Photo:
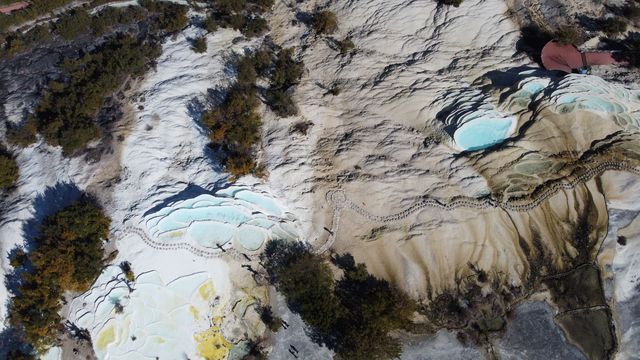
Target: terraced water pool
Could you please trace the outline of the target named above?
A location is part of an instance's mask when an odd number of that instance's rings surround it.
[[[294,240],[298,238],[292,215],[285,213],[274,199],[267,194],[239,186],[233,186],[210,194],[202,194],[193,198],[177,201],[146,217],[145,222],[151,236],[158,241],[166,243],[185,242],[202,247],[214,249],[225,246],[236,245],[247,251],[258,251],[265,242],[271,239],[281,239]]]

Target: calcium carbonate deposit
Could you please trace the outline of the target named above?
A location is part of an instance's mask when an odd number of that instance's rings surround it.
[[[41,220],[69,202],[80,190],[93,195],[113,221],[106,247],[108,263],[87,293],[69,293],[61,315],[71,323],[90,332],[91,342],[86,353],[99,359],[243,359],[253,341],[259,341],[270,359],[332,359],[333,351],[312,341],[301,318],[292,312],[269,282],[259,257],[269,240],[306,241],[317,254],[349,253],[373,275],[389,281],[426,305],[443,294],[455,294],[465,310],[472,301],[465,296],[511,296],[504,327],[483,337],[481,346],[459,334],[471,321],[448,331],[435,320],[420,334],[399,334],[404,351],[401,359],[475,359],[492,356],[507,359],[598,359],[600,349],[608,358],[635,359],[640,351],[640,179],[640,89],[632,74],[626,84],[615,80],[610,67],[595,68],[592,75],[547,72],[518,49],[523,20],[575,17],[582,10],[595,18],[609,14],[599,1],[464,0],[459,7],[441,5],[435,0],[299,1],[277,1],[266,17],[270,29],[267,35],[250,39],[227,27],[210,32],[202,28],[204,9],[190,9],[191,24],[165,40],[154,68],[122,90],[122,114],[109,125],[109,142],[98,156],[65,157],[59,147],[49,145],[41,138],[29,147],[12,149],[21,172],[14,188],[0,199],[0,251],[5,254],[30,239]],[[299,111],[295,116],[279,117],[266,106],[265,78],[257,80],[262,126],[255,156],[265,175],[231,179],[221,164],[221,155],[210,147],[209,131],[202,122],[203,111],[218,104],[237,75],[231,60],[262,45],[292,47],[295,59],[305,62],[301,82],[289,91]],[[37,104],[44,83],[25,74],[45,79],[53,74],[38,74],[29,66],[49,61],[50,52],[42,48],[19,73],[0,68],[0,120],[21,123]],[[580,300],[556,301],[552,281],[580,269],[596,265],[598,302],[584,307],[564,308]],[[338,20],[336,33],[317,34],[308,23],[316,9],[332,10]],[[260,316],[266,304],[287,324],[272,334]],[[73,347],[66,339],[46,355],[47,360],[72,359]],[[580,338],[585,319],[604,319],[592,338]],[[488,279],[471,295],[464,289],[481,272]],[[0,277],[14,271],[7,256],[0,257]],[[193,50],[194,39],[203,37],[208,49],[201,54]],[[351,40],[355,49],[340,52],[338,41]],[[0,303],[6,303],[10,293],[1,285]],[[572,280],[581,291],[590,283]],[[0,321],[6,322],[7,308],[1,307]],[[606,1],[608,7],[622,2]]]

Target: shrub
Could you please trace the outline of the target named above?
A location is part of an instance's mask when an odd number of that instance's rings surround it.
[[[262,12],[270,10],[273,6],[275,2],[274,0],[249,0],[249,4],[250,3],[257,6],[259,11],[263,11]]]
[[[293,48],[281,49],[277,56],[271,76],[271,84],[266,94],[266,101],[270,108],[278,115],[284,117],[291,116],[297,114],[297,108],[293,100],[288,93],[288,89],[297,84],[303,73],[304,69],[304,63],[293,60]]]
[[[271,76],[271,89],[277,89],[286,90],[290,87],[297,84],[304,71],[304,64],[301,62],[293,59],[293,48],[281,49],[277,56],[273,72]]]
[[[10,360],[34,360],[38,359],[35,354],[28,352],[25,351],[21,349],[11,349],[7,354],[7,359]]]
[[[355,45],[349,38],[345,38],[345,39],[338,41],[337,42],[338,47],[340,54],[344,56],[350,53],[355,49]]]
[[[622,6],[610,6],[609,9],[611,9],[613,13],[617,15],[633,21],[640,17],[640,2],[636,0],[635,2],[631,0]]]
[[[279,117],[287,117],[296,115],[298,112],[297,106],[289,94],[284,91],[280,89],[267,89],[266,99],[267,103],[273,112],[274,111]]]
[[[193,42],[192,49],[197,53],[205,53],[207,50],[207,46],[206,37],[197,37]]]
[[[578,26],[574,25],[562,25],[556,32],[554,37],[559,43],[564,44],[579,45],[583,43],[583,35],[582,31]]]
[[[44,43],[50,38],[52,34],[56,34],[67,40],[72,40],[80,36],[87,34],[89,29],[97,36],[101,36],[118,24],[130,24],[144,19],[146,12],[143,8],[136,6],[131,6],[124,8],[120,8],[108,7],[102,10],[95,15],[91,16],[83,9],[73,9],[61,15],[57,22],[53,24],[53,32],[49,23],[45,23],[37,25],[27,32],[23,34],[18,32],[11,34],[7,37],[8,42],[4,50],[6,54],[11,56],[21,53]]]
[[[61,299],[65,291],[86,291],[103,269],[103,242],[109,233],[110,220],[93,201],[84,198],[46,218],[40,228],[40,235],[34,240],[34,249],[28,256],[30,264],[19,272],[19,285],[9,302],[9,324],[24,333],[25,340],[35,348],[37,352],[42,353],[55,344],[64,327],[61,323],[59,312],[62,307]]]
[[[6,137],[8,142],[14,145],[22,147],[26,147],[32,144],[36,141],[37,127],[37,122],[33,116],[30,116],[25,122],[22,126],[12,125],[7,124],[7,128]]]
[[[335,32],[338,27],[338,23],[336,15],[332,11],[325,11],[316,12],[313,16],[312,25],[314,30],[319,34],[331,34]]]
[[[1,147],[0,148],[0,191],[5,190],[10,188],[14,185],[17,180],[19,176],[19,169],[15,160],[13,156]]]
[[[202,119],[203,123],[211,130],[210,137],[212,146],[225,152],[227,157],[222,160],[227,170],[236,178],[249,173],[255,169],[255,162],[253,158],[254,145],[258,143],[260,139],[261,120],[255,109],[258,101],[253,88],[239,85],[234,85],[228,92],[224,101],[215,109],[205,112]]]
[[[212,3],[216,10],[227,14],[236,12],[240,12],[244,10],[246,6],[246,0],[213,0]]]
[[[232,28],[239,31],[244,35],[248,37],[255,37],[260,36],[268,30],[268,25],[266,20],[258,15],[269,9],[273,4],[273,0],[261,0],[248,2],[243,0],[213,0],[212,5],[213,9],[211,14],[206,20],[204,25],[207,30],[214,31],[219,26],[227,28]]]
[[[97,139],[101,136],[101,130],[94,120],[104,101],[105,97],[109,96],[115,91],[131,76],[139,76],[143,74],[149,59],[159,56],[160,50],[158,46],[145,43],[140,43],[130,36],[120,36],[109,41],[92,53],[88,53],[79,59],[66,59],[61,66],[68,74],[68,80],[63,82],[49,81],[49,87],[36,109],[35,114],[38,130],[50,145],[61,145],[65,154],[70,154],[85,147],[88,142]]]
[[[216,20],[210,15],[209,17],[208,15],[203,24],[203,28],[209,32],[211,33],[217,31],[218,29],[218,24]]]
[[[91,22],[90,27],[95,35],[100,36],[106,33],[112,27],[119,24],[130,24],[144,19],[146,14],[144,10],[137,6],[130,6],[123,8],[107,7],[91,18]]]
[[[273,61],[272,57],[273,57],[271,52],[264,49],[260,49],[255,52],[251,58],[252,64],[257,75],[260,76],[266,76],[272,65]]]
[[[255,146],[261,140],[261,119],[256,110],[259,103],[256,93],[256,81],[259,76],[271,76],[270,87],[266,91],[266,102],[279,116],[289,116],[296,113],[297,109],[293,101],[287,93],[287,89],[297,83],[304,70],[303,64],[292,59],[293,49],[280,50],[274,62],[273,56],[269,51],[262,49],[238,59],[235,64],[237,76],[236,83],[228,89],[227,95],[222,103],[214,109],[206,111],[202,118],[202,122],[210,131],[211,147],[223,151],[225,155],[221,159],[226,169],[235,178],[251,173],[258,175],[265,173],[262,169],[258,168],[254,158]]]
[[[11,26],[16,25],[35,19],[40,16],[48,13],[57,8],[67,5],[74,0],[31,0],[28,8],[13,13],[9,15],[4,15],[0,16],[0,32],[4,32]]]
[[[270,306],[265,306],[259,308],[260,317],[263,323],[274,333],[278,332],[282,326],[282,322],[280,318],[274,315],[272,310]]]
[[[271,282],[285,296],[289,307],[300,315],[305,322],[315,330],[323,334],[329,334],[335,327],[344,310],[339,301],[332,292],[334,283],[331,270],[325,261],[312,253],[309,246],[300,242],[287,242],[279,240],[268,242],[264,252],[261,258],[268,273]]]
[[[439,4],[446,5],[450,6],[459,7],[463,1],[464,0],[436,0]]]
[[[388,283],[369,274],[364,264],[356,264],[352,256],[345,254],[335,259],[335,263],[343,272],[342,278],[335,280],[332,272],[327,263],[321,256],[313,254],[309,246],[298,242],[288,242],[277,240],[268,243],[261,258],[272,283],[284,295],[291,310],[299,314],[305,323],[311,327],[314,341],[325,344],[336,353],[336,359],[387,359],[398,358],[401,352],[400,341],[389,336],[389,332],[404,328],[409,325],[416,309],[416,303],[405,294]]]
[[[237,75],[236,77],[238,85],[245,86],[254,86],[257,78],[256,66],[253,58],[249,56],[246,56],[239,59],[236,64],[236,71]]]
[[[87,32],[90,24],[90,17],[86,10],[82,9],[73,9],[63,14],[55,24],[54,27],[56,33],[66,40],[71,40]]]
[[[26,49],[27,45],[26,45],[24,37],[18,33],[13,33],[8,35],[5,39],[6,43],[4,49],[4,53],[11,57],[15,56],[22,52]]]
[[[263,35],[268,29],[268,25],[266,20],[260,17],[256,16],[257,17],[251,17],[246,20],[244,25],[241,30],[244,35],[248,37],[257,37]]]
[[[186,6],[166,1],[142,0],[139,2],[144,8],[155,15],[153,22],[153,27],[155,31],[163,31],[167,33],[174,33],[186,27],[190,19],[187,17],[188,7]]]
[[[610,17],[600,21],[600,25],[603,31],[608,35],[614,35],[622,33],[626,31],[628,25],[627,21],[619,17]]]

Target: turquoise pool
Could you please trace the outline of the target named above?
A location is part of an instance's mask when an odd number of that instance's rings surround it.
[[[512,128],[515,123],[515,118],[489,118],[481,117],[472,120],[464,124],[454,132],[454,142],[462,149],[471,151],[484,149],[504,141],[510,134]]]

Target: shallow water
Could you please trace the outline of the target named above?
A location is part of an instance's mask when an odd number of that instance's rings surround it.
[[[166,243],[185,242],[201,247],[215,249],[233,242],[248,251],[258,251],[266,241],[273,238],[297,239],[297,232],[290,219],[277,217],[285,215],[283,211],[275,200],[267,195],[245,187],[237,186],[232,186],[211,194],[204,194],[188,199],[177,201],[158,211],[147,216],[145,221],[150,235],[157,241]]]
[[[76,322],[79,326],[89,329],[95,340],[94,348],[98,358],[127,359],[153,358],[159,355],[163,355],[169,358],[182,358],[184,349],[195,349],[199,347],[195,334],[199,331],[206,331],[211,328],[206,315],[211,313],[211,305],[217,295],[214,282],[209,274],[203,272],[183,276],[165,284],[155,271],[139,275],[134,285],[135,290],[130,293],[119,267],[110,265],[95,283],[100,284],[78,300],[85,304],[77,314]],[[123,312],[118,315],[115,311],[115,303],[123,304]]]
[[[466,123],[456,130],[454,137],[456,144],[465,150],[478,150],[490,147],[505,140],[509,135],[510,130],[515,122],[515,118],[494,118],[480,117]]]

